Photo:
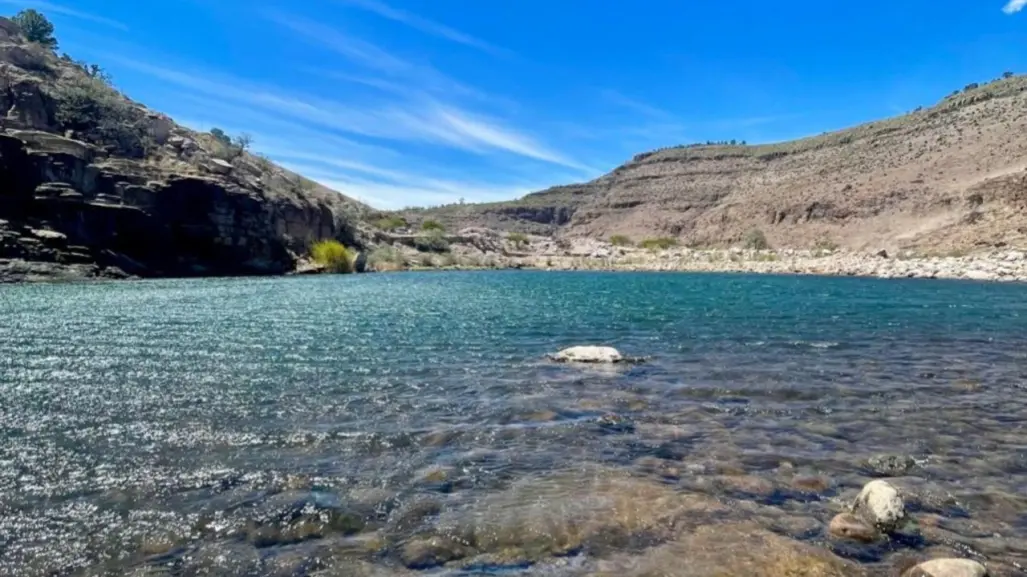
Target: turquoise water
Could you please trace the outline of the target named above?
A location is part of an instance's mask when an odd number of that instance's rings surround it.
[[[935,550],[979,556],[1010,570],[1027,563],[1027,287],[1021,285],[833,278],[623,273],[467,272],[231,280],[215,279],[0,287],[0,575],[170,573],[174,574],[305,575],[359,562],[387,576],[404,570],[461,574],[459,560],[490,552],[472,544],[445,568],[404,559],[404,542],[481,513],[483,505],[522,486],[545,487],[554,476],[595,470],[730,504],[732,515],[883,571],[900,554]],[[912,514],[933,519],[917,540],[870,547],[832,543],[823,526],[873,473],[866,460],[880,452],[912,457],[916,465],[897,474]],[[641,555],[663,537],[647,535],[648,542],[503,563],[490,559],[488,571],[585,575],[607,554]],[[630,355],[652,355],[646,365],[604,370],[551,365],[543,354],[581,343],[609,344]],[[427,499],[433,504],[415,523],[397,524],[396,516]],[[823,488],[798,490],[794,480],[802,475],[823,478]],[[312,519],[321,524],[300,535],[280,530]],[[613,412],[630,425],[611,429],[598,419]],[[581,498],[570,489],[546,494],[554,501]]]

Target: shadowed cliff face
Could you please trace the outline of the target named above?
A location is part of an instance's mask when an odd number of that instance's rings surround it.
[[[796,248],[831,245],[858,250],[888,248],[951,250],[1027,244],[1027,216],[1022,199],[1027,168],[1027,76],[1013,76],[954,93],[933,107],[897,117],[810,138],[770,145],[674,147],[642,154],[597,180],[579,185],[552,188],[511,202],[442,207],[405,213],[412,220],[432,218],[454,229],[466,226],[483,226],[534,233],[554,233],[577,237],[607,238],[615,233],[636,240],[669,236],[688,244],[704,246],[738,245],[754,230],[761,230],[773,246]],[[558,223],[541,215],[570,214],[569,221]]]
[[[77,65],[23,39],[14,23],[0,17],[0,177],[0,279],[19,280],[45,278],[136,275],[146,277],[170,276],[283,274],[294,269],[298,259],[316,239],[335,238],[351,246],[362,246],[365,237],[356,224],[369,208],[209,135],[195,133],[129,100]]]

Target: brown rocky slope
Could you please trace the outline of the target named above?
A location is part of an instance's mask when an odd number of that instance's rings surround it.
[[[195,133],[121,95],[93,70],[26,39],[13,21],[0,17],[0,281],[132,275],[141,277],[281,274],[292,270],[313,241],[333,237],[351,246],[362,246],[366,237],[356,224],[371,209],[247,152],[245,147],[214,135]]]
[[[476,227],[559,236],[605,238],[617,234],[636,240],[670,236],[690,245],[720,247],[741,244],[754,230],[762,231],[772,246],[798,248],[833,246],[852,250],[915,249],[941,253],[1026,244],[1027,224],[1027,77],[1006,75],[1000,80],[955,92],[935,106],[894,118],[791,142],[753,146],[682,146],[641,154],[610,173],[586,184],[552,188],[515,201],[474,205],[454,205],[403,213],[411,221],[434,218],[453,230]]]

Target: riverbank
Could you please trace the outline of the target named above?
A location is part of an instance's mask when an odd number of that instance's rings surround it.
[[[585,255],[569,251],[540,251],[536,253],[481,253],[454,246],[452,253],[407,255],[395,262],[369,263],[367,272],[393,272],[447,270],[460,271],[514,269],[562,271],[679,272],[783,274],[885,278],[957,279],[1004,282],[1027,282],[1027,253],[1015,250],[983,252],[974,254],[937,256],[912,254],[887,255],[852,252],[788,250],[774,251],[750,251],[735,249],[672,249],[657,251],[630,248],[596,251]],[[112,280],[130,278],[118,269],[16,260],[0,261],[0,283]],[[297,270],[295,274],[317,274],[322,271],[308,267]]]
[[[655,251],[635,248],[600,246],[584,252],[579,247],[561,248],[543,245],[532,251],[493,253],[484,253],[455,246],[451,255],[418,255],[407,258],[405,267],[391,263],[382,270],[429,270],[506,269],[510,268],[559,271],[590,270],[599,271],[748,273],[759,274],[787,274],[889,278],[959,279],[986,281],[1027,282],[1027,253],[1016,250],[997,250],[968,254],[929,255],[913,253],[887,254],[884,250],[875,254],[849,251],[706,249],[673,248]]]
[[[562,270],[657,271],[703,272],[726,272],[768,274],[791,274],[888,278],[964,279],[987,281],[1027,282],[1027,256],[1021,251],[1011,251],[960,256],[938,256],[904,255],[893,258],[883,254],[787,251],[689,250],[688,249],[657,252],[633,251],[597,257],[563,256],[550,256],[532,259],[521,265],[527,268]]]

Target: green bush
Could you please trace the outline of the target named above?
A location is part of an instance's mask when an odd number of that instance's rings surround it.
[[[18,25],[27,39],[32,42],[38,43],[51,49],[57,49],[58,43],[54,35],[54,26],[43,14],[34,9],[28,9],[18,12],[11,20]]]
[[[630,238],[624,235],[612,235],[609,239],[610,244],[617,246],[632,246],[633,244]]]
[[[143,158],[148,143],[147,132],[144,126],[142,113],[136,109],[113,88],[99,78],[83,75],[76,75],[55,85],[51,94],[55,102],[55,119],[62,130],[72,130],[81,134],[82,138],[93,143],[113,148],[115,153],[134,158]]]
[[[524,245],[526,246],[530,244],[530,240],[527,235],[517,232],[511,232],[507,234],[507,240],[513,243],[518,246]]]
[[[414,245],[417,250],[423,252],[430,252],[441,253],[450,251],[450,245],[441,230],[433,229],[425,233],[417,236],[414,240]]]
[[[388,216],[379,219],[374,223],[377,228],[388,231],[392,231],[409,226],[407,222],[403,217],[397,216]]]
[[[354,262],[357,256],[356,252],[348,248],[338,241],[331,239],[326,239],[314,243],[311,248],[311,257],[312,261],[325,267],[328,271],[338,273],[351,273],[355,272]]]
[[[244,133],[235,137],[231,137],[221,129],[214,127],[209,132],[214,139],[211,154],[216,158],[228,161],[232,161],[240,156],[244,151],[248,150],[252,143],[252,137]]]
[[[747,233],[744,239],[744,247],[751,250],[766,250],[772,248],[762,230],[758,229],[754,229]]]
[[[641,247],[650,250],[665,250],[679,245],[677,239],[670,237],[661,237],[659,238],[652,238],[643,240],[640,244]]]
[[[422,223],[421,229],[425,231],[437,231],[442,232],[446,229],[442,224],[435,220],[427,220]]]

